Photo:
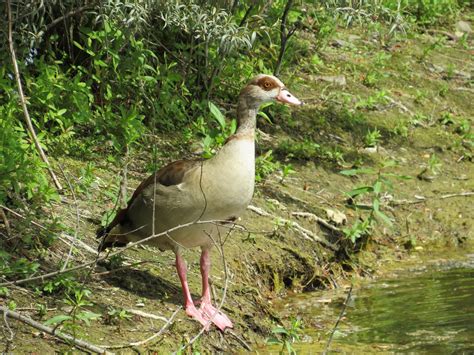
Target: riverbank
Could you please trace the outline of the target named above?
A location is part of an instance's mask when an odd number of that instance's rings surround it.
[[[300,44],[311,56],[304,59],[297,73],[286,73],[286,83],[296,95],[308,101],[301,109],[276,109],[269,114],[274,123],[260,122],[257,172],[260,180],[251,206],[238,222],[245,230],[234,230],[224,245],[224,257],[229,269],[224,273],[220,253],[214,249],[212,272],[214,296],[220,302],[226,289],[223,309],[235,323],[233,334],[222,334],[214,328],[189,347],[196,351],[229,351],[265,343],[277,324],[287,324],[293,315],[281,315],[274,303],[289,292],[298,293],[347,285],[354,276],[369,277],[387,272],[387,265],[411,265],[410,258],[429,258],[435,249],[456,255],[472,242],[474,226],[474,169],[472,164],[474,97],[472,74],[474,70],[472,37],[451,41],[442,33],[420,33],[390,38],[381,37],[376,28],[340,28],[323,51],[315,49],[315,37],[303,38]],[[75,288],[83,285],[88,291],[88,302],[79,309],[98,315],[95,320],[71,322],[65,329],[96,345],[124,345],[144,340],[159,332],[182,303],[179,282],[175,272],[173,255],[146,247],[136,247],[93,268],[74,275]],[[44,213],[60,220],[65,231],[76,233],[86,245],[94,249],[98,246],[94,236],[104,211],[114,207],[113,192],[119,188],[117,178],[122,171],[104,159],[88,162],[68,157],[57,157],[55,162],[85,190],[76,195],[68,194]],[[1,302],[5,304],[15,303],[17,310],[42,322],[57,316],[70,314],[75,306],[60,292],[74,283],[63,277],[21,288],[12,287]],[[179,310],[168,329],[159,337],[134,347],[137,351],[176,351],[189,343],[200,330],[199,324],[187,318],[183,310]],[[15,333],[14,351],[47,353],[72,349],[54,338],[15,322],[9,322]],[[131,192],[147,174],[149,151],[137,151],[128,168],[128,187]],[[186,149],[181,136],[153,136],[162,154],[163,162],[175,159]],[[69,247],[55,242],[42,252],[42,271],[53,269]],[[198,251],[188,251],[189,283],[196,299],[200,289]],[[73,256],[75,264],[93,260],[94,254],[79,246]],[[38,232],[36,227],[28,226],[31,236]],[[370,228],[362,224],[372,217]]]

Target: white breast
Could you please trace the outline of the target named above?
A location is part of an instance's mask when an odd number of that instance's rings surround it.
[[[220,152],[203,166],[203,187],[208,201],[209,217],[218,218],[238,217],[245,209],[250,202],[253,195],[255,174],[255,144],[253,139],[234,139],[224,146]]]

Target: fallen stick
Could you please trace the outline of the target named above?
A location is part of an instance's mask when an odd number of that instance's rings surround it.
[[[447,194],[439,196],[426,197],[420,198],[416,200],[394,200],[389,203],[391,205],[395,206],[409,204],[415,204],[424,203],[430,200],[439,199],[445,199],[457,197],[465,197],[474,196],[474,192],[470,191],[466,192],[456,193],[451,194]]]
[[[301,226],[297,222],[281,218],[280,217],[280,221],[291,226],[298,232],[306,239],[321,243],[322,244],[335,251],[337,251],[338,247],[324,239],[325,238],[320,237],[311,231]],[[246,208],[262,216],[276,218],[276,216],[274,216],[262,209],[252,205],[250,205]]]
[[[176,316],[178,312],[182,307],[180,305],[174,312],[163,327],[156,333],[148,338],[145,339],[141,341],[129,343],[130,344],[112,345],[102,345],[103,348],[110,349],[118,349],[122,348],[131,347],[141,346],[149,342],[163,334],[171,324]]]
[[[126,309],[126,312],[142,317],[148,318],[156,320],[159,320],[167,322],[168,320],[168,319],[162,316],[160,316],[144,312],[139,310],[133,309]]]
[[[335,226],[331,224],[322,218],[312,213],[308,212],[292,212],[292,216],[306,217],[307,218],[312,219],[321,224],[325,227],[339,233],[341,232],[341,230]]]
[[[19,321],[33,327],[37,329],[53,336],[67,343],[71,343],[80,348],[88,351],[101,354],[106,353],[106,350],[103,348],[74,337],[68,334],[58,331],[54,331],[54,329],[44,325],[28,317],[22,315],[16,312],[12,311],[5,307],[0,306],[0,310],[5,316]]]

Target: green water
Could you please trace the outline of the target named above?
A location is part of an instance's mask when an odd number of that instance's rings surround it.
[[[373,281],[353,290],[351,298],[346,309],[345,315],[341,320],[334,335],[329,352],[389,352],[439,354],[474,354],[474,254],[465,262],[417,269],[401,273],[390,279]],[[315,293],[298,295],[285,305],[285,313],[290,314],[314,314],[314,321],[306,325],[304,331],[307,336],[301,343],[295,345],[295,349],[301,353],[310,353],[324,350],[330,332],[343,306],[347,292],[337,291],[333,293]]]

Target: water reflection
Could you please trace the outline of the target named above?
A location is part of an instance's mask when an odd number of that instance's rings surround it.
[[[394,279],[376,281],[360,289],[353,291],[353,297],[347,308],[345,317],[340,323],[331,346],[332,352],[343,351],[365,352],[372,351],[408,352],[437,354],[460,353],[474,353],[474,264],[471,258],[471,262],[443,267],[424,269],[403,274]],[[334,294],[332,303],[322,303],[320,299],[329,298],[327,294],[302,295],[289,304],[287,308],[288,314],[315,313],[315,323],[306,328],[306,333],[311,336],[312,342],[295,346],[303,353],[321,350],[324,346],[331,324],[335,321],[344,301],[344,294]],[[323,324],[324,332],[316,329]]]

